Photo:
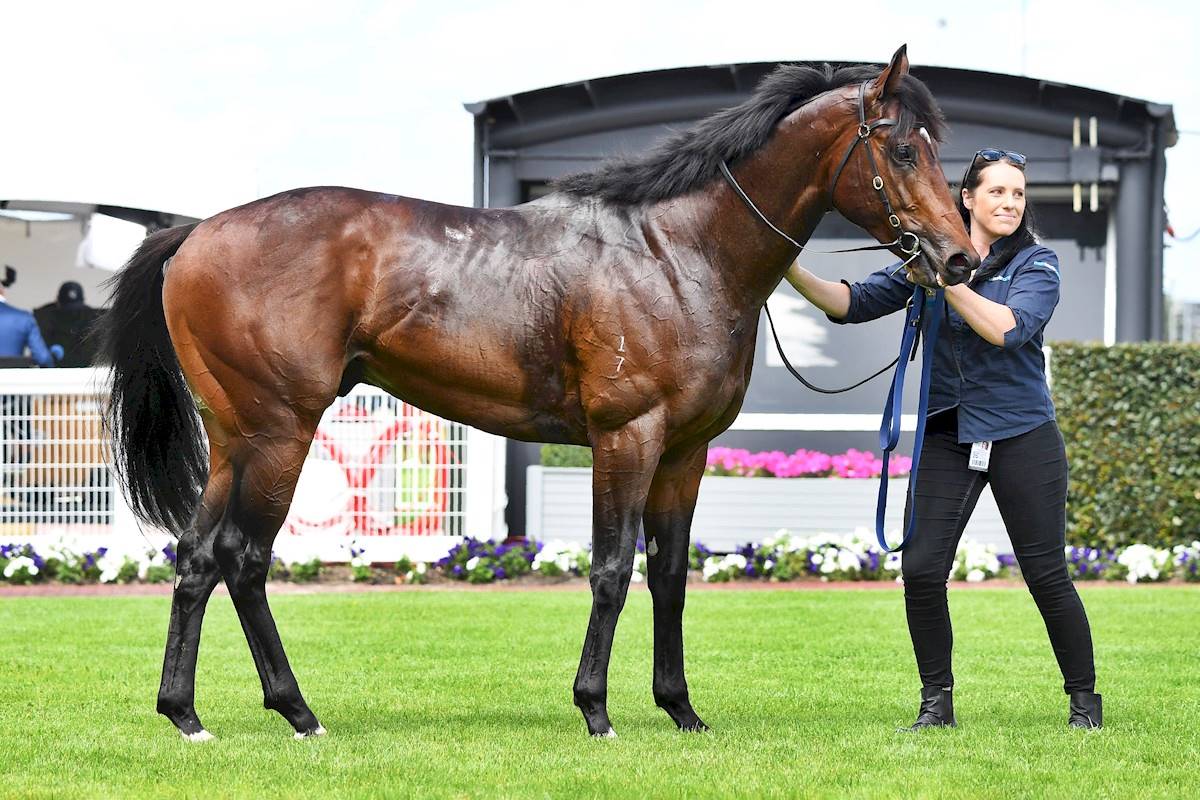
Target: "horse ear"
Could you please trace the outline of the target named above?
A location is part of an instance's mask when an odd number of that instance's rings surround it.
[[[872,102],[881,102],[897,92],[902,77],[909,73],[909,61],[907,55],[907,44],[902,44],[893,56],[890,63],[872,83],[868,90],[867,95]]]

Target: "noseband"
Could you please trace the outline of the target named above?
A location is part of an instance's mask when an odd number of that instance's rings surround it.
[[[897,270],[906,267],[921,254],[919,237],[913,232],[904,230],[900,220],[894,211],[887,194],[870,146],[866,141],[877,128],[897,125],[897,119],[881,118],[868,123],[865,116],[865,92],[869,81],[864,81],[860,86],[857,103],[859,118],[858,130],[835,172],[830,188],[831,201],[840,176],[858,144],[862,143],[873,175],[872,184],[887,212],[889,225],[896,231],[898,237],[889,243],[828,251],[814,250],[810,252],[827,254],[877,250],[888,250],[896,246],[908,257]],[[745,193],[722,160],[719,164],[722,174],[745,204],[770,228],[800,251],[807,250],[769,220]]]

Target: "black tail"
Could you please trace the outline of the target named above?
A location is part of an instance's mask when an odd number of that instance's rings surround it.
[[[98,362],[112,365],[110,398],[105,413],[105,425],[113,444],[115,472],[126,489],[132,510],[141,519],[178,535],[192,521],[208,471],[207,451],[200,419],[168,334],[162,302],[163,263],[175,254],[196,224],[162,230],[147,237],[120,273],[109,282],[113,284],[112,305],[98,324],[99,349]]]

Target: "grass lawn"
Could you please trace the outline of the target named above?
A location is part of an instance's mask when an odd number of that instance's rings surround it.
[[[1066,699],[1040,617],[1024,589],[952,589],[959,728],[912,735],[893,732],[915,715],[919,691],[899,591],[692,591],[685,620],[689,681],[696,710],[715,729],[709,734],[680,734],[651,700],[651,601],[643,585],[634,587],[617,633],[610,676],[609,708],[619,740],[591,740],[569,695],[590,605],[587,593],[555,591],[487,592],[445,591],[280,596],[272,603],[302,689],[330,735],[296,742],[282,717],[262,709],[257,675],[228,597],[213,597],[206,620],[198,674],[198,711],[217,741],[187,745],[154,710],[169,602],[165,597],[0,598],[0,795],[19,797],[308,797],[332,796],[681,797],[729,796],[910,797],[1195,797],[1200,788],[1199,587],[1080,587],[1092,622],[1107,725],[1101,732],[1068,731]]]

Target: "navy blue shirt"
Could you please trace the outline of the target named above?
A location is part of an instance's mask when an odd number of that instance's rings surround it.
[[[1042,349],[1043,332],[1060,298],[1060,274],[1056,253],[1038,244],[1023,249],[1001,267],[985,259],[968,286],[986,299],[1009,306],[1017,325],[1005,333],[1003,347],[991,344],[976,333],[948,303],[935,348],[929,399],[929,415],[957,407],[958,442],[994,441],[1020,435],[1056,418],[1047,383]],[[870,321],[904,308],[914,289],[902,270],[893,276],[897,263],[867,276],[864,280],[850,285],[850,306],[843,319],[829,318],[838,324]]]

